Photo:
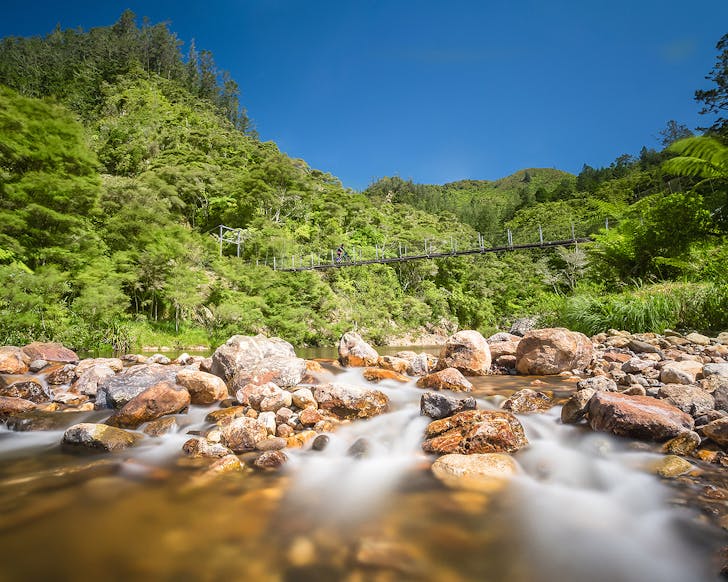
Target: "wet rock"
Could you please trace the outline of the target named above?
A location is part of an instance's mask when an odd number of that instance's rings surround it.
[[[233,453],[229,448],[218,442],[210,442],[204,438],[192,438],[184,443],[182,449],[186,456],[197,458],[201,457],[210,458],[223,458]]]
[[[40,342],[34,342],[23,347],[22,351],[26,354],[30,361],[37,360],[45,360],[49,362],[78,363],[79,359],[76,353],[59,343],[51,342],[44,343]]]
[[[17,375],[26,373],[29,369],[31,358],[24,353],[20,348],[13,346],[2,346],[0,349],[0,374],[4,374]]]
[[[306,408],[299,413],[299,419],[302,425],[307,426],[313,426],[317,423],[324,419],[324,417],[321,412],[317,409],[313,408]]]
[[[38,408],[19,413],[7,420],[7,425],[10,430],[21,432],[40,431],[51,431],[62,430],[82,419],[86,414],[73,412],[60,413],[53,411],[42,410]]]
[[[534,329],[537,323],[534,318],[518,318],[512,325],[509,331],[510,334],[523,337],[528,332]]]
[[[12,416],[35,409],[37,405],[33,402],[19,397],[14,397],[0,396],[0,421],[4,420],[11,416]]]
[[[694,467],[690,462],[676,455],[667,455],[661,459],[654,465],[653,469],[660,477],[667,478],[674,478],[692,471]]]
[[[390,576],[379,577],[376,579],[389,580],[421,580],[426,579],[422,570],[422,565],[424,558],[422,551],[414,545],[409,543],[378,538],[363,538],[359,542],[354,558],[357,565],[372,569],[377,569],[396,574],[394,578]]]
[[[308,407],[317,408],[318,405],[311,390],[307,388],[301,388],[292,393],[292,404],[301,409],[310,408]]]
[[[444,389],[459,392],[468,392],[472,390],[472,383],[466,379],[457,368],[449,367],[420,378],[417,382],[417,387],[438,390]]]
[[[692,430],[694,425],[692,417],[665,401],[646,396],[630,396],[617,393],[605,392],[597,392],[590,400],[588,410],[590,425],[593,430],[608,432],[621,436],[657,441],[663,441],[676,436],[686,430]]]
[[[276,429],[276,436],[286,439],[294,435],[294,428],[286,424],[279,424]]]
[[[88,402],[89,398],[88,396],[67,391],[55,390],[53,396],[52,401],[67,406],[76,407]]]
[[[269,411],[265,411],[258,414],[257,420],[266,427],[269,435],[275,435],[276,427],[277,426],[276,419],[276,413]]]
[[[272,382],[281,387],[293,386],[301,382],[306,370],[306,360],[297,357],[291,344],[279,338],[268,338],[262,335],[252,336],[235,335],[215,351],[212,357],[211,372],[222,378],[231,389],[236,390],[250,383],[260,385]]]
[[[371,448],[370,442],[365,438],[358,438],[349,448],[347,451],[347,455],[356,458],[362,458],[368,456]]]
[[[522,425],[512,413],[504,411],[480,410],[470,410],[458,413],[450,417],[434,421],[426,428],[426,439],[421,447],[425,452],[438,454],[451,453],[471,454],[477,453],[514,452],[528,444]]]
[[[370,345],[362,339],[358,333],[354,332],[346,332],[340,339],[338,346],[338,357],[339,361],[343,366],[352,367],[365,367],[376,366],[379,358],[377,351]]]
[[[170,416],[171,417],[164,417],[151,421],[143,428],[142,432],[152,437],[159,437],[176,430],[178,426],[175,418]]]
[[[256,468],[263,470],[279,470],[288,461],[288,457],[282,450],[270,450],[272,451],[267,451],[261,454],[253,463]]]
[[[409,361],[403,358],[392,356],[380,356],[378,362],[378,366],[386,370],[390,370],[402,374],[406,374],[409,366]]]
[[[60,385],[71,384],[76,379],[77,375],[75,370],[77,365],[73,364],[66,364],[64,365],[57,365],[53,367],[46,377],[46,382],[51,385]]]
[[[314,387],[314,396],[319,405],[320,409],[327,410],[341,418],[366,418],[380,414],[387,411],[389,407],[389,398],[382,391],[342,384],[325,384]]]
[[[409,378],[397,372],[379,368],[373,368],[365,368],[362,374],[365,379],[371,382],[379,382],[385,380],[390,380],[405,383],[409,382]]]
[[[554,375],[564,371],[579,370],[587,368],[591,362],[593,355],[593,349],[591,341],[583,334],[570,331],[564,328],[549,328],[527,332],[518,345],[516,368],[520,374],[539,375]]]
[[[140,364],[129,367],[117,374],[105,378],[99,382],[96,397],[96,408],[111,408],[118,409],[149,388],[163,382],[176,384],[176,376],[180,369],[176,366],[165,366],[158,364]]]
[[[702,431],[703,435],[724,448],[728,447],[728,418],[722,418],[713,421],[702,427]]]
[[[120,409],[115,412],[107,421],[108,425],[126,428],[136,428],[144,423],[161,417],[168,414],[176,414],[188,408],[190,404],[190,395],[188,391],[174,383],[164,381],[152,386],[130,400]]]
[[[401,351],[396,354],[396,357],[406,360],[408,363],[406,373],[411,376],[422,376],[428,374],[435,367],[437,359],[433,356],[424,352],[417,354],[411,351]]]
[[[686,360],[685,361],[669,362],[664,365],[661,372],[660,377],[661,382],[668,384],[683,384],[687,385],[695,383],[698,375],[702,375],[703,364],[694,361]]]
[[[113,451],[120,450],[135,445],[142,437],[140,435],[118,428],[103,424],[85,423],[81,423],[70,427],[64,432],[62,444],[72,447],[82,447],[90,450]]]
[[[50,401],[52,398],[52,392],[37,380],[33,378],[25,380],[17,381],[5,387],[0,387],[0,396],[25,399],[37,404]]]
[[[440,352],[435,370],[444,370],[448,368],[455,368],[465,375],[476,376],[488,375],[491,364],[491,357],[490,348],[484,337],[478,332],[474,330],[463,330],[449,337]]]
[[[290,407],[292,403],[292,397],[291,393],[281,388],[273,382],[269,382],[261,385],[253,384],[248,384],[236,392],[236,398],[243,404],[248,404],[254,409],[260,411],[276,411],[283,407]]]
[[[207,405],[225,399],[228,395],[228,390],[226,385],[222,379],[218,376],[208,373],[191,369],[181,369],[176,376],[176,382],[180,385],[187,389],[190,394],[192,404]]]
[[[236,418],[221,427],[222,438],[221,442],[235,452],[238,453],[255,450],[258,443],[268,438],[267,428],[255,419],[243,416],[243,417]]]
[[[244,416],[246,412],[246,407],[242,406],[233,406],[231,407],[215,410],[207,414],[205,418],[206,422],[211,422],[221,426],[221,425],[226,424],[236,418]]]
[[[35,373],[39,372],[48,366],[50,364],[44,360],[34,360],[29,364],[28,369],[31,373]]]
[[[603,376],[594,376],[579,381],[576,385],[576,390],[579,391],[587,389],[593,390],[595,392],[599,391],[616,392],[618,389],[617,383],[613,380]]]
[[[83,395],[96,397],[98,390],[98,386],[106,379],[114,376],[115,372],[112,368],[104,364],[99,364],[85,369],[71,386],[73,391]]]
[[[433,463],[431,470],[435,477],[450,488],[489,492],[496,490],[502,487],[508,479],[518,473],[518,466],[516,462],[510,455],[499,453],[492,453],[488,454],[449,454],[441,456]]]
[[[551,397],[544,393],[528,389],[522,389],[512,395],[502,403],[502,408],[516,414],[524,414],[537,412],[541,412],[547,410],[553,406],[553,401]]]
[[[330,441],[330,437],[327,435],[319,435],[313,440],[311,448],[316,451],[323,451],[328,445]]]
[[[461,399],[445,394],[429,392],[425,392],[421,397],[420,402],[420,414],[436,420],[441,419],[466,410],[475,410],[477,405],[475,399],[471,397]]]
[[[583,388],[573,394],[564,404],[561,411],[561,422],[565,424],[575,424],[579,422],[586,416],[591,398],[596,394],[597,390],[590,388]]]
[[[681,384],[667,384],[659,388],[658,393],[658,398],[664,399],[674,406],[694,417],[699,416],[706,413],[714,408],[715,404],[713,396],[696,386]]]
[[[701,438],[695,431],[686,431],[664,443],[661,450],[665,453],[668,453],[685,456],[693,454],[701,444]]]
[[[285,438],[273,436],[265,439],[257,443],[256,450],[261,451],[272,451],[284,449],[287,445],[287,441]]]

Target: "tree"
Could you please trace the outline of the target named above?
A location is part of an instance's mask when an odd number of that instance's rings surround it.
[[[716,46],[720,53],[712,70],[705,78],[715,83],[715,88],[704,90],[696,90],[695,95],[695,100],[703,104],[700,114],[709,114],[718,116],[713,124],[706,129],[723,137],[728,137],[728,118],[725,117],[728,110],[728,34],[725,34],[719,41]]]
[[[667,123],[665,128],[659,132],[660,140],[659,140],[663,147],[667,147],[678,140],[694,136],[693,132],[685,125],[673,120],[669,120]]]

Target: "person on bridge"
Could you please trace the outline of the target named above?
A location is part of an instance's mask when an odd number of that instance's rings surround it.
[[[336,263],[339,263],[343,261],[350,261],[350,258],[348,254],[345,250],[343,244],[342,244],[337,248],[336,255]]]

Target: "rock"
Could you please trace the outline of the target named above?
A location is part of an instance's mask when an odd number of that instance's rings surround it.
[[[317,408],[318,405],[315,399],[312,391],[308,388],[301,388],[292,393],[292,403],[300,409],[304,409],[310,407]]]
[[[523,428],[518,420],[512,413],[504,411],[480,410],[468,410],[440,420],[433,421],[426,429],[426,439],[422,446],[424,452],[441,454],[446,453],[460,453],[464,454],[506,452],[514,452],[528,444]]]
[[[253,384],[249,384],[236,392],[236,398],[243,404],[248,404],[254,409],[258,411],[272,411],[274,412],[283,407],[290,407],[292,403],[292,393],[282,389],[273,382],[269,382],[262,385]]]
[[[286,439],[292,436],[295,432],[293,428],[287,424],[279,424],[276,429],[276,436]]]
[[[287,445],[287,441],[285,438],[272,436],[270,437],[258,442],[256,446],[256,450],[261,451],[271,451],[284,449]]]
[[[496,343],[507,342],[517,342],[521,340],[521,336],[516,335],[506,332],[498,332],[486,338],[490,346]]]
[[[218,376],[208,373],[191,369],[181,369],[176,376],[176,382],[180,385],[187,389],[190,394],[192,404],[207,405],[225,399],[228,395],[228,390],[226,385],[222,379]]]
[[[591,341],[583,334],[570,331],[564,328],[548,328],[527,332],[518,345],[516,368],[520,374],[537,375],[554,375],[564,371],[579,370],[587,368],[591,362],[593,355],[593,349]]]
[[[710,338],[704,335],[697,333],[693,332],[686,335],[685,339],[689,341],[690,343],[702,346],[708,346],[711,342]]]
[[[659,388],[658,393],[658,398],[664,399],[674,406],[694,417],[699,416],[713,409],[715,405],[715,401],[712,395],[696,386],[681,384],[667,384]]]
[[[553,402],[551,397],[544,393],[528,389],[522,389],[512,395],[502,403],[502,408],[516,414],[524,414],[537,412],[541,412],[547,410],[553,406]]]
[[[390,370],[368,367],[370,368],[365,368],[362,374],[365,379],[372,382],[379,382],[385,380],[390,380],[405,383],[409,382],[409,378],[397,372]]]
[[[510,334],[523,337],[528,332],[534,329],[537,324],[536,320],[533,318],[518,318],[512,325],[509,331]]]
[[[85,423],[81,423],[72,426],[65,431],[62,440],[62,444],[74,447],[82,447],[93,450],[112,451],[120,450],[135,445],[142,437],[140,435],[118,428],[103,424]]]
[[[165,366],[158,364],[140,364],[129,367],[117,374],[105,378],[99,382],[96,397],[96,408],[112,408],[117,409],[122,407],[132,399],[149,388],[162,382],[176,384],[176,374],[181,370],[176,366]]]
[[[77,376],[80,376],[90,369],[91,369],[97,366],[105,366],[111,369],[116,373],[120,372],[125,368],[121,358],[88,358],[80,361],[76,366],[76,372]]]
[[[326,384],[314,387],[314,396],[321,409],[327,410],[341,418],[366,418],[380,414],[387,411],[389,407],[389,398],[382,391],[342,384]]]
[[[588,411],[589,403],[591,399],[598,391],[592,388],[584,388],[574,393],[564,404],[561,411],[561,422],[565,424],[575,424],[585,417]]]
[[[491,453],[489,454],[447,454],[440,457],[433,463],[431,470],[435,477],[450,488],[490,492],[503,486],[505,481],[516,474],[518,470],[517,463],[510,455],[499,453]]]
[[[647,395],[647,391],[645,387],[641,385],[635,384],[620,392],[623,394],[635,396],[643,396]],[[657,397],[657,393],[650,393],[649,395],[653,397]]]
[[[702,428],[703,435],[724,448],[728,447],[728,418],[722,418],[710,422]]]
[[[98,387],[106,378],[114,377],[115,372],[112,368],[104,364],[98,364],[84,370],[71,386],[71,390],[83,395],[97,397]]]
[[[701,438],[695,431],[686,431],[682,433],[666,442],[662,447],[662,452],[686,456],[694,453],[701,444]]]
[[[359,333],[354,332],[346,332],[340,339],[338,347],[338,358],[340,363],[344,366],[365,367],[376,366],[379,358],[377,351],[360,337]]]
[[[6,420],[9,417],[32,410],[36,408],[36,404],[32,401],[17,397],[0,396],[0,421]]]
[[[406,373],[411,376],[422,376],[427,374],[432,370],[436,364],[436,358],[429,354],[423,352],[419,354],[411,351],[403,351],[397,353],[395,357],[405,359],[408,363]]]
[[[246,412],[246,407],[242,406],[233,406],[223,409],[215,410],[207,414],[205,418],[206,422],[211,422],[221,426],[228,423],[234,419],[244,416]]]
[[[369,440],[360,436],[347,450],[347,455],[356,458],[363,458],[369,455],[371,449],[371,445]]]
[[[438,390],[444,389],[459,392],[470,392],[472,389],[472,383],[466,379],[458,369],[450,367],[420,378],[417,382],[417,387]]]
[[[621,352],[613,351],[607,351],[602,355],[603,361],[623,364],[629,361],[632,357],[630,354]]]
[[[75,407],[80,406],[89,400],[88,396],[67,391],[55,390],[53,396],[52,401],[66,406]]]
[[[369,537],[360,538],[354,557],[355,564],[370,570],[387,573],[391,575],[377,576],[376,580],[421,580],[429,578],[424,574],[422,565],[424,561],[422,550],[410,543],[386,539]],[[363,578],[351,577],[350,580],[367,579]]]
[[[694,361],[686,360],[685,361],[669,362],[663,366],[660,376],[660,380],[664,383],[669,384],[685,384],[687,385],[695,383],[698,375],[702,375],[703,364]]]
[[[492,361],[495,361],[505,356],[511,356],[515,357],[517,353],[518,344],[520,341],[520,337],[517,341],[509,341],[491,342],[489,341],[489,347]]]
[[[46,410],[39,408],[19,413],[7,419],[7,427],[11,430],[20,432],[43,431],[55,431],[62,430],[73,424],[77,420],[82,420],[85,414],[73,412],[59,413],[54,410]]]
[[[305,408],[299,415],[299,419],[302,425],[310,427],[314,425],[320,421],[324,419],[321,412],[315,408]]]
[[[0,349],[0,374],[20,375],[26,373],[29,369],[31,358],[24,353],[20,348],[13,346],[2,346]]]
[[[327,435],[319,435],[313,440],[311,448],[316,451],[323,451],[328,445],[330,441],[330,437]]]
[[[694,469],[694,467],[691,463],[680,457],[675,455],[667,455],[658,461],[652,469],[661,477],[666,478],[674,478],[687,473]]]
[[[612,379],[602,376],[594,376],[579,381],[576,385],[576,390],[579,391],[588,389],[595,392],[600,391],[616,392],[618,389],[617,383]]]
[[[232,337],[215,351],[212,357],[211,372],[222,378],[231,389],[236,390],[250,383],[261,385],[270,382],[282,387],[295,385],[301,382],[306,370],[306,360],[297,357],[291,344],[279,338],[268,338],[262,335],[248,336],[237,335]]]
[[[63,365],[55,365],[46,376],[46,382],[51,385],[60,385],[71,384],[76,379],[77,375],[75,370],[77,366],[74,364],[67,364]]]
[[[44,360],[33,360],[28,366],[28,372],[35,373],[39,372],[48,366],[50,364]]]
[[[266,429],[270,435],[275,435],[276,429],[276,413],[270,411],[260,412],[257,419]]]
[[[636,353],[654,353],[659,354],[662,352],[658,347],[646,342],[634,339],[630,339],[627,343],[627,347]]]
[[[641,373],[648,368],[654,367],[654,362],[648,360],[644,360],[638,357],[631,357],[628,361],[624,362],[621,368],[624,373],[631,374],[637,374]]]
[[[475,399],[471,397],[460,399],[449,395],[430,392],[426,392],[421,396],[420,403],[420,414],[436,420],[441,419],[466,410],[475,410],[477,405]]]
[[[608,432],[621,436],[657,441],[663,441],[676,436],[682,432],[693,429],[694,423],[692,417],[665,401],[646,396],[630,396],[617,393],[605,392],[598,392],[590,399],[588,412],[590,421],[590,425],[593,430]]]
[[[392,356],[380,356],[378,362],[378,366],[386,370],[394,371],[400,374],[406,374],[409,366],[409,361],[403,358],[396,357]]]
[[[710,363],[704,365],[702,371],[704,377],[708,378],[711,376],[717,376],[728,379],[728,363]]]
[[[455,368],[465,375],[476,376],[488,375],[491,363],[490,347],[485,339],[479,332],[472,330],[463,330],[449,337],[441,349],[435,371],[444,370],[448,368]]]
[[[236,418],[221,427],[222,437],[221,442],[237,453],[255,450],[258,443],[268,438],[267,428],[255,419],[243,416],[243,417]]]
[[[714,399],[716,409],[724,411],[728,411],[728,378],[724,378],[716,375],[715,376],[711,376],[702,381],[703,388],[709,389],[713,390],[712,394]]]
[[[44,360],[51,362],[78,363],[79,359],[76,353],[69,349],[65,348],[62,344],[53,342],[44,343],[38,342],[34,342],[23,347],[22,350],[30,360],[27,361],[40,360]]]
[[[106,422],[111,426],[130,428],[136,428],[142,424],[168,414],[176,414],[188,408],[190,404],[190,395],[188,391],[174,383],[163,381],[152,386],[130,400],[120,409],[115,412]]]
[[[0,396],[24,399],[36,403],[36,404],[50,401],[52,398],[52,392],[37,380],[31,377],[30,379],[17,381],[5,387],[0,387]]]
[[[186,456],[197,458],[201,457],[210,458],[222,458],[233,453],[228,447],[227,447],[220,443],[210,442],[204,438],[194,438],[184,442],[182,449]]]
[[[253,463],[256,468],[264,470],[278,470],[287,462],[288,457],[282,450],[270,450],[272,451],[267,451],[261,454]]]
[[[170,417],[164,417],[151,421],[143,428],[143,432],[149,436],[154,437],[159,437],[177,429],[177,423],[174,417],[168,416]]]

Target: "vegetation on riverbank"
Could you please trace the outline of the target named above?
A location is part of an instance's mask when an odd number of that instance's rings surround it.
[[[127,11],[114,26],[82,30],[56,30],[44,38],[5,38],[0,47],[0,193],[0,345],[52,339],[82,350],[105,346],[126,349],[144,342],[181,346],[218,343],[234,333],[279,335],[298,345],[330,345],[343,331],[355,327],[376,344],[409,332],[447,332],[458,326],[488,332],[526,315],[593,333],[612,327],[659,332],[665,327],[725,330],[728,307],[726,237],[728,233],[725,108],[727,36],[718,43],[719,59],[710,77],[716,87],[695,94],[707,114],[718,116],[709,141],[701,137],[667,147],[691,132],[675,122],[667,123],[662,152],[645,148],[636,156],[623,155],[606,168],[585,167],[578,176],[547,169],[528,169],[494,182],[469,180],[443,185],[422,185],[395,177],[381,178],[360,194],[344,187],[335,177],[281,153],[273,142],[260,142],[239,102],[237,84],[216,67],[211,53],[191,47],[183,58],[179,39],[163,24],[137,26],[134,15]],[[402,245],[475,246],[479,233],[493,243],[509,228],[517,235],[534,237],[540,223],[545,239],[569,235],[572,222],[580,234],[597,233],[608,217],[612,225],[591,244],[570,250],[537,251],[302,273],[282,273],[257,265],[281,256],[326,257],[340,244],[367,256]],[[242,229],[240,259],[234,246],[220,250],[212,235],[220,223]]]

